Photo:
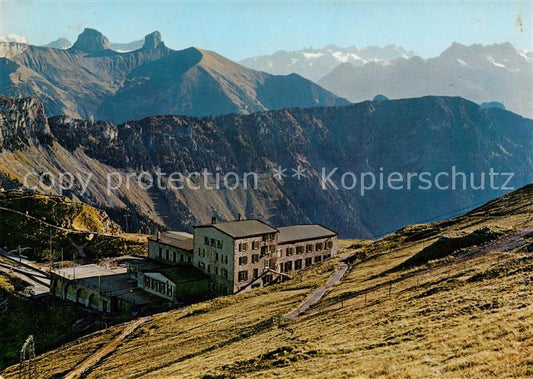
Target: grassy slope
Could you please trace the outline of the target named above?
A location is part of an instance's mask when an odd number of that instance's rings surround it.
[[[510,253],[497,250],[514,250],[516,245],[512,244],[496,249],[488,247],[472,247],[464,251],[462,257],[447,257],[404,271],[385,272],[397,266],[443,236],[455,236],[487,226],[504,232],[501,240],[519,231],[533,227],[533,185],[450,222],[406,228],[364,248],[367,258],[354,264],[345,278],[312,311],[293,322],[280,321],[280,316],[293,309],[333,272],[334,262],[324,264],[281,286],[194,305],[186,309],[157,315],[89,373],[89,377],[119,378],[144,376],[155,377],[200,377],[207,375],[226,377],[390,377],[477,377],[533,377],[533,361],[530,353],[533,348],[531,285],[533,266],[531,247]],[[108,332],[86,337],[77,343],[71,343],[38,358],[39,371],[47,376],[58,375],[68,371],[121,330],[114,326]],[[516,240],[519,245],[531,244],[531,235]],[[8,378],[17,371],[14,367],[4,373]]]
[[[139,243],[139,238],[134,239],[120,235],[120,227],[111,221],[104,212],[80,202],[74,202],[65,197],[44,195],[26,195],[22,193],[13,192],[9,193],[0,193],[0,207],[24,213],[22,214],[0,209],[0,247],[15,249],[19,246],[33,248],[23,253],[34,259],[39,260],[48,260],[50,230],[52,233],[53,247],[55,254],[54,260],[59,259],[61,249],[63,249],[65,259],[70,259],[74,250],[69,238],[79,245],[86,242],[92,232],[99,234],[87,247],[86,251],[89,260],[95,260],[101,257],[125,252],[134,253],[145,253],[145,243]],[[43,220],[60,228],[53,228],[38,220]]]
[[[94,316],[88,317],[82,312],[78,312],[73,304],[68,304],[51,298],[44,300],[31,300],[15,293],[25,287],[24,282],[0,272],[0,321],[0,364],[0,368],[18,362],[19,356],[19,350],[27,337],[31,334],[35,336],[37,352],[44,351],[53,347],[52,345],[58,341],[71,338],[95,320]],[[81,322],[76,323],[77,319]]]

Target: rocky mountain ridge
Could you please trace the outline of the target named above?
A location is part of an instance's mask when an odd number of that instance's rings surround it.
[[[164,225],[169,228],[189,230],[195,224],[208,222],[214,214],[222,220],[233,220],[239,213],[249,218],[259,218],[278,225],[318,222],[329,226],[346,236],[375,237],[409,223],[419,222],[440,215],[444,217],[494,197],[504,190],[490,189],[439,190],[433,186],[430,190],[378,188],[361,193],[360,173],[388,174],[395,171],[406,175],[410,172],[450,173],[453,167],[474,177],[478,186],[481,174],[492,170],[515,173],[509,185],[517,187],[532,180],[532,121],[501,109],[493,108],[484,109],[464,99],[448,97],[426,97],[413,99],[367,102],[348,106],[270,111],[246,115],[233,114],[215,117],[154,116],[117,125],[106,121],[92,122],[61,115],[46,120],[42,106],[32,99],[16,100],[1,98],[0,135],[7,135],[5,130],[18,130],[13,125],[30,125],[25,119],[41,120],[42,126],[26,135],[16,134],[18,143],[4,143],[0,155],[0,171],[22,182],[28,172],[49,172],[58,177],[64,171],[91,178],[85,189],[81,179],[66,193],[107,210],[113,218],[112,210],[131,209],[130,218],[145,217],[148,221],[137,225]],[[135,185],[108,190],[106,176],[112,175],[125,181],[128,175],[145,173],[153,178],[158,171],[166,173],[162,188]],[[258,188],[211,188],[216,172],[222,176],[230,171],[242,178],[248,171],[258,174]],[[201,187],[169,188],[168,174],[177,172],[185,175],[205,170],[213,173],[206,187],[198,177],[194,183]],[[54,191],[31,175],[27,180],[40,191]],[[332,183],[321,184],[325,173],[331,173]],[[359,185],[351,187],[354,175]],[[279,176],[275,175],[278,168],[285,169]],[[125,218],[115,220],[124,225]],[[295,177],[298,169],[303,176]]]
[[[157,31],[146,35],[142,48],[123,53],[112,50],[109,40],[96,29],[84,29],[73,46],[67,49],[58,49],[26,45],[22,49],[12,45],[0,60],[1,71],[0,94],[15,97],[36,97],[42,101],[49,115],[65,114],[79,118],[100,120],[104,119],[119,122],[160,114],[180,114],[198,116],[217,115],[229,113],[250,113],[264,110],[291,107],[308,107],[350,104],[348,102],[323,89],[314,83],[297,75],[276,76],[248,69],[213,52],[199,49],[193,47],[178,51],[166,47]]]

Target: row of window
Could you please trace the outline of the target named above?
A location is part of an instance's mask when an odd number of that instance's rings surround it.
[[[145,276],[144,279],[144,287],[148,289],[151,289],[160,293],[163,295],[168,295],[166,296],[172,297],[173,295],[173,289],[171,285],[167,283],[162,282],[156,279]]]
[[[210,274],[217,275],[219,275],[219,268],[216,266],[208,264],[206,268],[206,263],[202,262],[198,262],[198,266],[201,270],[205,271]],[[220,271],[220,276],[226,279],[228,278],[228,270],[225,268],[221,268]]]
[[[228,257],[227,255],[219,254],[218,252],[214,251],[206,252],[204,248],[198,248],[198,255],[203,258],[208,257],[211,261],[216,262],[220,260],[223,264],[227,264],[228,262]]]
[[[253,254],[251,257],[251,262],[252,264],[257,263],[260,261],[260,255],[258,254]],[[248,264],[248,256],[241,256],[243,257],[239,257],[239,265],[244,265]]]
[[[204,245],[219,248],[217,249],[222,249],[223,247],[223,242],[224,241],[213,238],[210,238],[206,236],[204,236]]]
[[[333,247],[333,243],[332,241],[328,241],[323,243],[321,242],[313,244],[308,244],[304,246],[303,245],[294,247],[286,247],[285,252],[286,256],[292,256],[296,251],[296,254],[303,254],[304,252],[304,247],[306,253],[311,253],[315,251],[319,252],[325,249],[332,249]]]
[[[294,270],[296,271],[300,270],[305,267],[312,265],[314,260],[314,263],[319,263],[323,260],[326,260],[332,257],[330,254],[327,254],[323,256],[318,256],[305,258],[305,260],[301,259],[297,259],[293,261],[288,261],[280,264],[280,272],[289,272]]]
[[[266,234],[262,236],[262,240],[261,241],[257,240],[252,241],[251,245],[251,249],[254,250],[259,250],[260,248],[266,252],[269,248],[270,247],[266,246],[261,247],[260,241],[267,242],[274,241],[275,239],[275,233],[269,233],[271,234]],[[243,242],[238,244],[238,251],[241,252],[248,251],[248,244],[247,242]]]
[[[238,272],[238,281],[241,282],[248,281],[249,276],[247,270],[243,270]],[[255,279],[259,277],[259,270],[258,268],[254,268],[252,271],[252,278]]]
[[[159,247],[158,254],[158,258],[160,259],[164,259],[168,261],[177,263],[178,262],[188,262],[188,263],[192,262],[192,258],[189,254],[179,253],[179,254],[175,251],[170,252],[167,248],[164,255],[162,247]]]

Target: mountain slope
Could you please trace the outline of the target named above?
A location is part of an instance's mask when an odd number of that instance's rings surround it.
[[[33,96],[42,100],[50,115],[67,114],[86,119],[107,119],[117,123],[150,115],[175,113],[199,116],[216,115],[235,112],[246,113],[273,108],[328,106],[350,104],[302,77],[278,77],[250,70],[214,53],[193,48],[175,51],[165,46],[158,31],[146,36],[142,47],[136,50],[122,53],[112,50],[109,40],[95,29],[85,29],[73,46],[67,49],[58,49],[28,45],[21,51],[13,51],[14,47],[7,53],[8,65],[18,65],[29,72],[23,85],[19,82],[16,68],[4,73],[1,93],[10,96]],[[53,87],[39,85],[44,81]]]
[[[531,377],[532,324],[530,274],[532,269],[533,223],[532,184],[460,217],[435,224],[414,225],[396,232],[361,249],[350,262],[350,270],[338,285],[334,286],[317,305],[292,322],[283,317],[296,308],[334,275],[338,263],[331,261],[304,272],[287,282],[254,292],[221,298],[154,316],[85,374],[89,378],[159,377],[208,378],[217,377],[288,378],[389,377],[405,376],[416,377]],[[65,376],[134,322],[111,327],[107,333],[96,333],[37,357],[39,372],[47,376]],[[451,256],[405,271],[393,272],[389,271],[442,237],[471,234],[484,227],[499,232],[498,240],[452,252]],[[15,365],[2,373],[7,379],[17,374]]]
[[[508,186],[516,188],[532,180],[532,121],[500,109],[484,109],[461,98],[428,97],[394,101],[366,102],[349,106],[271,111],[253,114],[200,118],[169,116],[151,117],[118,125],[107,122],[96,123],[59,116],[46,120],[43,109],[32,100],[2,100],[4,116],[0,117],[0,135],[13,129],[15,123],[21,131],[14,142],[4,143],[0,158],[0,170],[13,178],[44,191],[59,191],[27,173],[50,172],[55,178],[65,171],[82,176],[66,194],[79,197],[90,204],[106,208],[130,208],[160,225],[175,229],[188,229],[200,222],[208,222],[215,213],[219,219],[230,220],[241,214],[249,218],[260,218],[277,225],[317,222],[330,226],[345,236],[373,237],[382,235],[401,226],[439,216],[443,218],[502,194],[505,177],[497,177],[492,189],[487,176],[491,169],[498,173],[515,173]],[[403,190],[387,185],[387,178],[396,171],[406,178],[408,174],[428,172],[434,176],[444,171],[451,181],[454,171],[465,173],[465,186],[461,174],[455,188],[421,188],[415,176],[410,190],[404,178]],[[185,175],[205,170],[212,175],[205,180],[201,178],[193,180],[193,185],[171,186],[169,175],[175,172]],[[361,173],[373,174],[377,182],[381,173],[385,184],[366,191],[362,188]],[[228,173],[234,173],[242,180],[236,188],[222,184],[215,190],[217,173],[221,179]],[[160,171],[163,175],[160,186],[146,187],[135,180],[141,172],[156,180]],[[121,185],[108,191],[107,180],[111,174],[121,179]],[[30,124],[40,125],[41,135],[26,134]],[[257,187],[253,178],[245,188],[243,178],[246,173],[257,174]],[[286,170],[282,179],[274,175],[279,165]],[[486,182],[484,189],[476,189],[482,179]],[[304,171],[298,180],[296,174],[298,167]],[[330,172],[331,182],[321,182]],[[90,177],[85,192],[83,184]],[[133,172],[134,180],[126,180]]]
[[[417,56],[406,60],[397,60],[388,65],[369,63],[359,68],[349,63],[342,64],[319,81],[319,84],[339,95],[355,102],[373,98],[376,94],[382,94],[390,98],[404,98],[430,95],[459,96],[478,103],[494,101],[501,102],[508,109],[529,118],[533,118],[533,57],[516,50],[510,43],[487,45],[478,45],[466,46],[455,43],[438,57],[424,60]]]

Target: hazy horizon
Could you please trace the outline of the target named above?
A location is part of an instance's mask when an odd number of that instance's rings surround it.
[[[335,45],[341,47],[356,47],[398,45],[424,58],[437,56],[454,42],[469,45],[477,43],[485,45],[508,42],[518,49],[533,50],[532,23],[532,4],[528,2],[499,3],[461,2],[444,3],[440,2],[319,3],[277,2],[275,7],[266,2],[240,3],[233,2],[217,3],[191,3],[166,1],[147,3],[137,1],[87,2],[68,3],[61,1],[0,1],[0,36],[5,37],[10,34],[21,36],[33,45],[43,45],[60,38],[66,38],[73,43],[84,28],[97,29],[115,43],[126,43],[141,39],[147,34],[156,30],[160,31],[167,46],[177,50],[192,46],[215,51],[234,60],[263,55],[269,55],[281,50],[291,51]],[[40,18],[28,22],[28,14],[40,14]]]

